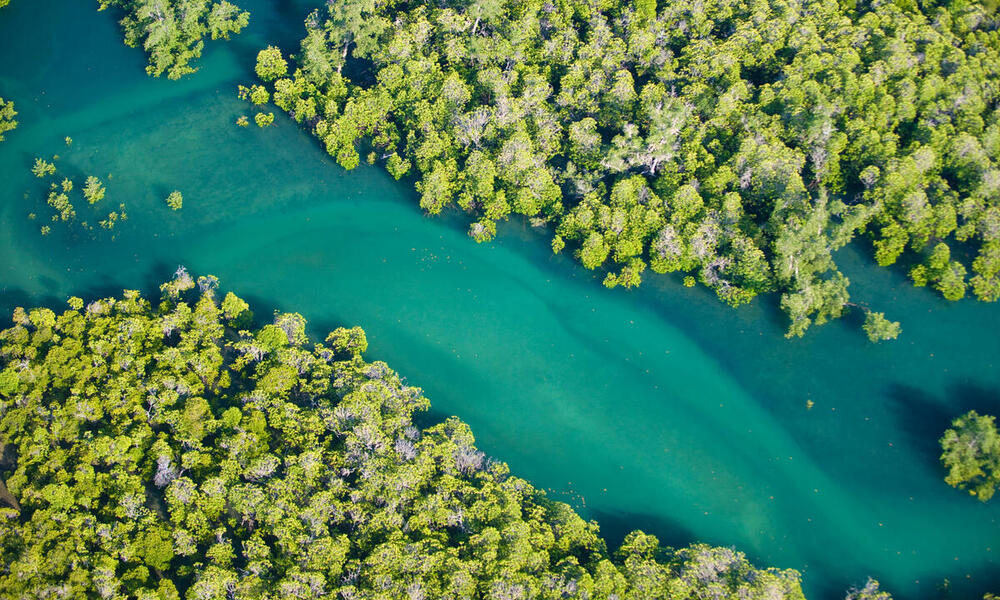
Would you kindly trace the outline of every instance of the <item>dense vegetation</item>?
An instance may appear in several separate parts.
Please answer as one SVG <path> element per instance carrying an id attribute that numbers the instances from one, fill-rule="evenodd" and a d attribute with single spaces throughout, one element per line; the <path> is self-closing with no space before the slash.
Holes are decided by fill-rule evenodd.
<path id="1" fill-rule="evenodd" d="M 0 333 L 0 440 L 5 440 L 0 485 L 0 597 L 191 599 L 308 598 L 609 598 L 803 598 L 795 571 L 755 570 L 738 551 L 698 545 L 675 551 L 658 547 L 657 538 L 633 531 L 613 557 L 595 527 L 476 450 L 470 429 L 456 418 L 421 430 L 413 424 L 413 413 L 429 406 L 419 389 L 408 386 L 382 362 L 365 362 L 366 337 L 360 328 L 335 330 L 320 344 L 310 344 L 299 314 L 276 314 L 272 323 L 252 331 L 250 307 L 231 293 L 219 300 L 214 277 L 194 279 L 180 268 L 158 304 L 150 304 L 133 291 L 87 304 L 75 297 L 62 315 L 45 308 L 14 311 L 14 326 Z"/>
<path id="2" fill-rule="evenodd" d="M 943 452 L 941 456 L 942 463 L 949 470 L 944 480 L 952 486 L 964 489 L 984 502 L 992 498 L 1000 481 L 1000 437 L 995 424 L 995 417 L 988 415 L 979 415 L 973 410 L 953 420 L 952 426 L 944 434 L 940 441 Z"/>
<path id="3" fill-rule="evenodd" d="M 6 101 L 0 96 L 0 141 L 4 141 L 4 133 L 12 130 L 16 128 L 19 123 L 13 118 L 18 114 L 15 110 L 13 101 Z"/>
<path id="4" fill-rule="evenodd" d="M 124 31 L 126 44 L 133 47 L 142 46 L 149 56 L 147 71 L 150 75 L 159 76 L 165 72 L 170 79 L 177 79 L 196 70 L 189 62 L 200 57 L 204 44 L 203 38 L 208 34 L 213 41 L 220 38 L 228 40 L 231 34 L 238 34 L 249 22 L 249 13 L 228 1 L 196 0 L 98 0 L 101 10 L 111 7 L 120 8 L 125 14 L 120 23 Z"/>
<path id="5" fill-rule="evenodd" d="M 277 47 L 261 51 L 257 73 L 272 89 L 274 102 L 315 133 L 344 168 L 354 168 L 365 154 L 397 177 L 414 175 L 422 207 L 433 214 L 455 205 L 475 216 L 469 232 L 477 241 L 493 238 L 497 222 L 517 214 L 553 228 L 552 251 L 571 250 L 588 269 L 607 269 L 605 285 L 635 287 L 645 271 L 679 272 L 712 288 L 722 300 L 737 306 L 762 292 L 779 291 L 792 336 L 858 306 L 849 302 L 848 283 L 832 255 L 860 232 L 871 238 L 879 265 L 902 261 L 917 285 L 931 285 L 949 299 L 963 298 L 968 287 L 983 301 L 1000 297 L 1000 124 L 997 114 L 1000 43 L 997 14 L 979 2 L 812 0 L 801 2 L 741 0 L 623 2 L 566 0 L 440 2 L 341 0 L 306 18 L 307 34 L 290 68 Z"/>

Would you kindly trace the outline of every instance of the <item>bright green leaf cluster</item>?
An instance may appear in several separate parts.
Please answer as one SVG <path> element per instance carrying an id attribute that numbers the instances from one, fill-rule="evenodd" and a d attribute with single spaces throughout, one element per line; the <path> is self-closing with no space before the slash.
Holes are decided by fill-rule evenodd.
<path id="1" fill-rule="evenodd" d="M 269 82 L 286 75 L 288 66 L 279 48 L 270 45 L 269 47 L 259 52 L 257 57 L 255 70 L 259 78 L 264 81 Z"/>
<path id="2" fill-rule="evenodd" d="M 1000 435 L 997 430 L 994 416 L 986 415 L 981 416 L 973 410 L 955 419 L 940 441 L 943 452 L 941 456 L 942 463 L 948 470 L 945 480 L 950 486 L 967 489 L 980 500 L 984 502 L 991 498 L 1000 482 Z"/>
<path id="3" fill-rule="evenodd" d="M 183 197 L 180 191 L 174 190 L 168 196 L 165 201 L 168 207 L 175 211 L 181 209 L 183 205 Z"/>
<path id="4" fill-rule="evenodd" d="M 18 114 L 15 110 L 13 101 L 6 101 L 0 96 L 0 141 L 4 141 L 4 133 L 12 130 L 16 128 L 19 123 L 13 118 Z"/>
<path id="5" fill-rule="evenodd" d="M 38 178 L 44 178 L 53 175 L 56 171 L 56 167 L 54 163 L 51 163 L 37 156 L 31 170 L 34 175 Z"/>
<path id="6" fill-rule="evenodd" d="M 896 339 L 901 331 L 900 323 L 890 321 L 885 317 L 884 313 L 868 311 L 863 326 L 864 331 L 872 342 L 877 342 L 887 340 Z"/>
<path id="7" fill-rule="evenodd" d="M 267 127 L 273 124 L 275 118 L 274 113 L 268 113 L 258 112 L 254 118 L 255 123 L 261 128 Z"/>
<path id="8" fill-rule="evenodd" d="M 105 198 L 106 188 L 96 176 L 88 176 L 85 181 L 85 185 L 83 189 L 83 193 L 85 198 L 89 204 L 93 204 Z"/>
<path id="9" fill-rule="evenodd" d="M 469 427 L 454 418 L 422 430 L 413 424 L 413 413 L 429 407 L 420 389 L 408 386 L 386 364 L 362 359 L 368 341 L 360 328 L 337 329 L 321 344 L 309 343 L 301 315 L 279 313 L 266 325 L 252 330 L 249 305 L 230 293 L 219 303 L 215 277 L 194 278 L 180 267 L 155 305 L 133 291 L 88 303 L 71 297 L 69 311 L 16 309 L 12 327 L 0 333 L 0 438 L 11 461 L 0 463 L 0 584 L 3 597 L 27 598 L 58 589 L 58 597 L 164 599 L 387 598 L 672 598 L 803 599 L 795 571 L 757 570 L 736 550 L 697 545 L 675 551 L 660 547 L 657 538 L 633 531 L 616 554 L 610 554 L 594 523 L 584 521 L 565 504 L 555 502 L 476 449 Z"/>

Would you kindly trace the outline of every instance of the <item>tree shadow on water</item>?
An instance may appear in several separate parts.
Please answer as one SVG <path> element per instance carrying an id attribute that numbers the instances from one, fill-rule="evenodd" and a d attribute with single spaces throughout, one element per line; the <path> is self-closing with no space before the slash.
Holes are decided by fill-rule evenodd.
<path id="1" fill-rule="evenodd" d="M 889 407 L 905 437 L 905 443 L 917 453 L 922 464 L 935 470 L 939 469 L 939 459 L 941 451 L 938 441 L 945 430 L 956 415 L 946 403 L 930 394 L 913 386 L 896 383 L 890 386 L 887 395 L 890 401 Z"/>
<path id="2" fill-rule="evenodd" d="M 16 307 L 21 307 L 26 310 L 38 306 L 46 307 L 56 310 L 65 307 L 65 299 L 52 295 L 46 295 L 40 296 L 28 293 L 22 289 L 8 286 L 0 286 L 0 329 L 9 327 L 11 323 L 10 319 Z"/>
<path id="3" fill-rule="evenodd" d="M 124 289 L 138 289 L 144 298 L 154 303 L 160 296 L 159 286 L 164 282 L 169 281 L 177 267 L 161 263 L 153 265 L 139 286 L 129 285 L 108 274 L 94 273 L 88 278 L 86 285 L 82 287 L 76 286 L 64 293 L 56 280 L 42 276 L 38 280 L 44 291 L 40 293 L 32 293 L 18 287 L 10 286 L 0 286 L 0 317 L 6 318 L 10 316 L 14 309 L 19 306 L 27 310 L 37 307 L 45 307 L 60 313 L 68 308 L 67 301 L 70 296 L 78 296 L 86 304 L 98 299 L 113 297 L 120 298 Z"/>
<path id="4" fill-rule="evenodd" d="M 225 286 L 225 282 L 220 282 L 220 287 L 224 289 L 223 294 L 230 291 L 243 300 L 248 303 L 250 310 L 253 314 L 253 326 L 257 328 L 273 323 L 275 312 L 290 312 L 284 311 L 277 301 L 263 298 L 263 297 L 250 293 L 241 293 L 239 289 L 230 290 Z M 311 330 L 312 328 L 310 323 L 307 318 L 306 330 Z M 323 341 L 320 339 L 313 339 L 314 336 L 310 336 L 313 341 Z"/>
<path id="5" fill-rule="evenodd" d="M 896 383 L 889 387 L 888 395 L 891 410 L 897 420 L 900 429 L 905 435 L 906 443 L 918 453 L 923 463 L 930 468 L 938 470 L 941 451 L 939 440 L 954 419 L 972 409 L 981 414 L 1000 415 L 1000 391 L 972 383 L 963 382 L 951 385 L 945 398 L 938 398 L 913 386 Z"/>
<path id="6" fill-rule="evenodd" d="M 658 515 L 621 511 L 587 510 L 588 515 L 599 523 L 601 536 L 607 543 L 609 552 L 615 552 L 621 545 L 627 535 L 633 531 L 640 530 L 647 534 L 655 535 L 659 540 L 661 546 L 681 547 L 693 543 L 696 539 L 692 531 L 673 521 Z"/>
<path id="7" fill-rule="evenodd" d="M 414 425 L 423 430 L 445 422 L 451 415 L 443 411 L 437 410 L 433 406 L 427 410 L 414 413 L 413 418 Z"/>
<path id="8" fill-rule="evenodd" d="M 933 600 L 960 600 L 969 599 L 978 600 L 982 598 L 988 593 L 996 594 L 1000 589 L 1000 565 L 989 565 L 966 572 L 961 571 L 949 574 L 945 577 L 938 576 L 930 577 L 921 577 L 921 581 L 931 581 L 934 583 L 928 586 L 928 592 L 921 596 Z"/>
<path id="9" fill-rule="evenodd" d="M 1000 417 L 1000 390 L 983 386 L 977 384 L 964 382 L 950 387 L 951 394 L 957 401 L 960 410 L 954 414 L 953 418 L 972 410 L 980 414 L 988 414 Z"/>

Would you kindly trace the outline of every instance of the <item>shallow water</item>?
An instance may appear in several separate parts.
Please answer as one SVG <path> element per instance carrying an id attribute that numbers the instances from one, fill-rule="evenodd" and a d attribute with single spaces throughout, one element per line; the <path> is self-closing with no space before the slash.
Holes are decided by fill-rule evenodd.
<path id="1" fill-rule="evenodd" d="M 334 165 L 308 136 L 279 114 L 276 128 L 236 128 L 236 117 L 253 112 L 235 97 L 235 84 L 251 80 L 252 57 L 267 42 L 293 49 L 313 0 L 240 2 L 253 12 L 251 28 L 229 43 L 209 43 L 200 72 L 179 82 L 146 78 L 143 52 L 123 47 L 112 12 L 97 13 L 88 0 L 15 1 L 0 14 L 0 96 L 15 100 L 21 124 L 0 146 L 0 305 L 61 304 L 69 295 L 92 296 L 134 287 L 151 293 L 181 263 L 197 274 L 211 273 L 253 304 L 263 319 L 274 309 L 301 311 L 317 335 L 339 325 L 363 325 L 372 341 L 368 357 L 387 361 L 430 396 L 435 416 L 455 414 L 471 424 L 481 448 L 599 523 L 613 545 L 631 528 L 641 527 L 674 546 L 697 540 L 744 549 L 757 564 L 800 569 L 810 598 L 836 598 L 871 574 L 898 597 L 934 598 L 946 577 L 955 599 L 1000 589 L 1000 503 L 984 504 L 943 484 L 936 441 L 952 417 L 971 408 L 1000 413 L 1000 308 L 970 301 L 950 304 L 909 285 L 898 271 L 872 268 L 865 249 L 847 248 L 838 259 L 852 281 L 852 295 L 904 323 L 897 342 L 870 345 L 852 318 L 814 329 L 802 340 L 786 341 L 773 297 L 733 311 L 701 289 L 686 289 L 673 277 L 650 277 L 640 291 L 604 290 L 590 273 L 548 251 L 547 236 L 518 222 L 503 225 L 497 242 L 478 246 L 465 235 L 463 217 L 423 218 L 411 188 L 366 165 L 348 174 Z M 28 173 L 33 157 L 54 155 L 65 174 L 102 176 L 109 185 L 103 213 L 125 203 L 128 217 L 113 233 L 54 223 L 50 236 L 39 236 L 46 186 Z M 172 213 L 162 201 L 173 188 L 184 192 L 184 209 Z M 96 223 L 96 213 L 80 203 L 78 219 Z"/>

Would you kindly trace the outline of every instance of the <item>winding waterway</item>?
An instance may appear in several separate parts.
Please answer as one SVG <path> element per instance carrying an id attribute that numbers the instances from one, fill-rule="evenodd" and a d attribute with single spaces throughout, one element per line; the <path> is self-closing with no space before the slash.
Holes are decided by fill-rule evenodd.
<path id="1" fill-rule="evenodd" d="M 894 343 L 870 345 L 852 319 L 813 329 L 804 340 L 784 340 L 782 318 L 772 297 L 734 311 L 671 277 L 650 277 L 640 291 L 604 290 L 591 273 L 548 251 L 548 236 L 517 221 L 503 226 L 497 242 L 478 246 L 465 235 L 462 217 L 422 217 L 411 188 L 366 165 L 348 174 L 331 162 L 313 140 L 280 114 L 272 129 L 237 128 L 234 120 L 250 108 L 235 98 L 235 84 L 251 81 L 252 57 L 267 42 L 293 49 L 313 0 L 241 1 L 253 14 L 251 28 L 229 43 L 209 43 L 198 74 L 177 82 L 147 78 L 143 52 L 124 47 L 112 14 L 85 0 L 16 0 L 0 14 L 0 96 L 15 100 L 21 124 L 0 146 L 0 309 L 26 304 L 61 305 L 69 295 L 94 296 L 136 287 L 151 295 L 180 263 L 199 274 L 211 273 L 254 305 L 260 317 L 275 309 L 301 311 L 317 335 L 338 325 L 363 325 L 372 341 L 368 357 L 384 360 L 426 391 L 437 417 L 454 414 L 471 424 L 481 448 L 599 523 L 613 546 L 631 528 L 642 528 L 674 546 L 699 541 L 740 548 L 758 564 L 800 569 L 808 597 L 833 599 L 871 574 L 899 598 L 936 598 L 946 577 L 953 598 L 1000 590 L 1000 501 L 985 505 L 943 484 L 936 440 L 953 416 L 971 408 L 1000 413 L 1000 307 L 967 301 L 951 304 L 908 284 L 899 271 L 874 269 L 864 248 L 848 248 L 839 257 L 856 298 L 903 322 L 903 335 Z M 128 218 L 112 233 L 53 222 L 50 236 L 38 234 L 46 216 L 45 185 L 28 172 L 34 157 L 55 155 L 64 174 L 101 176 L 109 185 L 104 207 L 125 203 Z M 172 188 L 184 192 L 184 209 L 174 213 L 162 202 Z M 78 205 L 79 219 L 96 223 L 89 207 Z"/>

